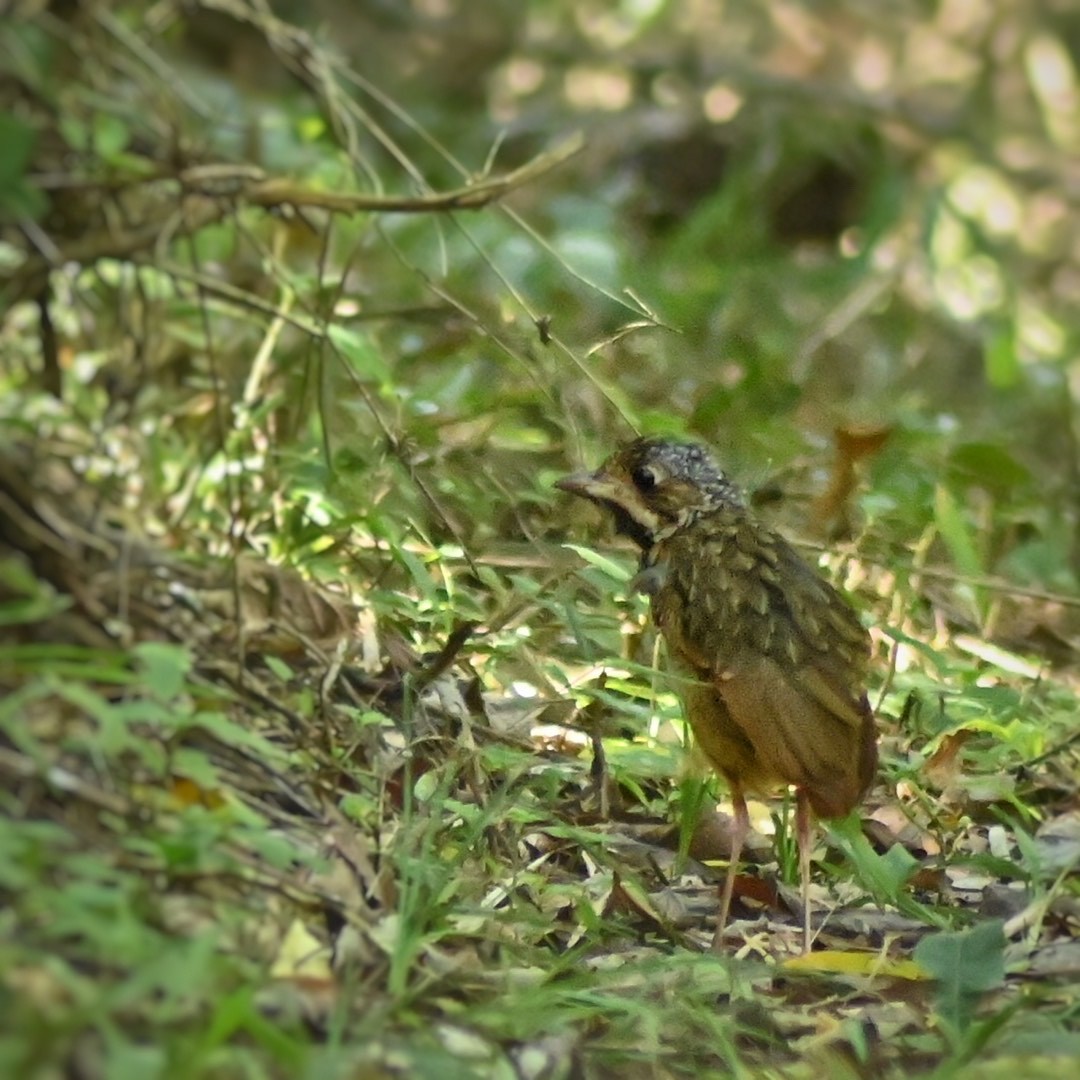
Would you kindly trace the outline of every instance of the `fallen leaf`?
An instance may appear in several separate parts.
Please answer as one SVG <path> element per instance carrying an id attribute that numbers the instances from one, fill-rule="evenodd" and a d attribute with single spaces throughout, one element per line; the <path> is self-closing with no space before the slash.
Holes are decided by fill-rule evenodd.
<path id="1" fill-rule="evenodd" d="M 832 950 L 824 950 L 793 957 L 783 961 L 782 967 L 789 970 L 877 977 L 897 978 L 914 981 L 930 980 L 931 975 L 916 962 L 909 960 L 896 960 L 878 953 Z"/>

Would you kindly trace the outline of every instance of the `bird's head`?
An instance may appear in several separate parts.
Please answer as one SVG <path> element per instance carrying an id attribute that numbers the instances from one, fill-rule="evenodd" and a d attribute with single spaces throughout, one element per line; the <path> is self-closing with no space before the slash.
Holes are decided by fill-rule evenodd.
<path id="1" fill-rule="evenodd" d="M 574 474 L 557 481 L 556 487 L 585 498 L 611 511 L 615 519 L 617 532 L 629 537 L 643 549 L 670 535 L 699 517 L 725 506 L 743 506 L 741 496 L 707 451 L 701 445 L 673 441 L 657 437 L 645 437 L 636 440 L 612 454 L 596 471 Z"/>

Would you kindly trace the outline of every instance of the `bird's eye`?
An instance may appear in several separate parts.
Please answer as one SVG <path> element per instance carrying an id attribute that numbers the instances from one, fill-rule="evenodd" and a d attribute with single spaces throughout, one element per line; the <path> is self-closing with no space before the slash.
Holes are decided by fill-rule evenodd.
<path id="1" fill-rule="evenodd" d="M 646 493 L 654 490 L 659 481 L 659 477 L 657 473 L 651 466 L 643 465 L 634 469 L 631 477 L 636 487 L 642 492 Z"/>

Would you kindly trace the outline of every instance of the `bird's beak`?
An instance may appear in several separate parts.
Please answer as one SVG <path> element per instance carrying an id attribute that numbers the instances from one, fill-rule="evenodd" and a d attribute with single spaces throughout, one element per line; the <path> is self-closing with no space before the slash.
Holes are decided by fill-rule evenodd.
<path id="1" fill-rule="evenodd" d="M 618 475 L 613 476 L 602 467 L 594 472 L 583 472 L 569 475 L 555 482 L 555 487 L 583 498 L 614 514 L 616 534 L 628 536 L 643 549 L 651 545 L 660 525 L 660 520 L 656 512 L 644 502 L 636 488 Z"/>
<path id="2" fill-rule="evenodd" d="M 606 501 L 612 499 L 617 490 L 616 486 L 610 478 L 601 472 L 591 472 L 583 471 L 562 478 L 555 482 L 555 487 L 575 495 L 594 501 Z"/>

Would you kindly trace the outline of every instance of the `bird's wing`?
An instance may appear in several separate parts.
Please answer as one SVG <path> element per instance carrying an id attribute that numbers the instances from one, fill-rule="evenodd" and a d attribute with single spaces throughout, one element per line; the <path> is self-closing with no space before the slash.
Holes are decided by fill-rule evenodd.
<path id="1" fill-rule="evenodd" d="M 843 816 L 859 802 L 872 781 L 877 761 L 876 741 L 872 714 L 864 693 L 845 704 L 845 713 L 841 716 L 807 693 L 797 674 L 762 655 L 747 654 L 736 659 L 725 672 L 717 676 L 714 682 L 732 720 L 754 746 L 761 773 L 783 782 L 797 785 L 806 790 L 815 813 L 822 817 Z M 854 724 L 849 717 L 852 713 L 858 718 Z"/>
<path id="2" fill-rule="evenodd" d="M 668 563 L 663 589 L 654 599 L 657 620 L 677 660 L 721 693 L 731 719 L 753 744 L 763 770 L 777 780 L 806 787 L 816 811 L 824 817 L 844 813 L 859 799 L 870 780 L 876 759 L 871 713 L 861 688 L 868 655 L 868 636 L 847 602 L 795 552 L 781 536 L 739 515 L 731 514 L 709 523 L 709 529 L 672 539 L 666 550 Z"/>

